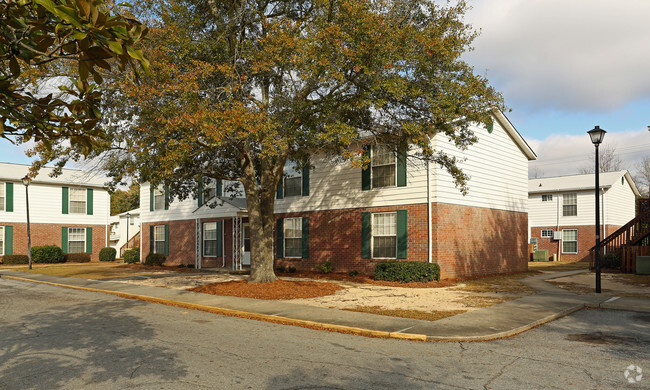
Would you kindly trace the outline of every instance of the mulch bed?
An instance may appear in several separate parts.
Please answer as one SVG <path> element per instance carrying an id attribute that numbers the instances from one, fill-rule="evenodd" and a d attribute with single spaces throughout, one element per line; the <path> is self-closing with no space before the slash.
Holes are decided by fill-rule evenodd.
<path id="1" fill-rule="evenodd" d="M 223 296 L 233 296 L 269 300 L 280 300 L 302 298 L 311 298 L 325 296 L 333 294 L 337 291 L 344 288 L 336 283 L 322 282 L 296 281 L 289 281 L 279 280 L 269 283 L 249 283 L 245 280 L 239 280 L 226 282 L 210 284 L 190 289 L 192 291 Z"/>
<path id="2" fill-rule="evenodd" d="M 347 273 L 336 273 L 336 272 L 325 274 L 320 272 L 306 271 L 299 271 L 292 273 L 283 273 L 275 271 L 278 277 L 289 278 L 306 278 L 320 280 L 332 280 L 385 286 L 394 287 L 419 288 L 437 288 L 455 286 L 459 281 L 450 279 L 438 281 L 424 282 L 415 282 L 405 283 L 375 280 L 369 275 L 361 275 L 351 276 Z"/>

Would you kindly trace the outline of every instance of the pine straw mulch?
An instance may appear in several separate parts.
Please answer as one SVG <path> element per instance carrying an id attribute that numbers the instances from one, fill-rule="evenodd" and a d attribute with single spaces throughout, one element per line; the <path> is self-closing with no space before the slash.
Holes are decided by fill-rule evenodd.
<path id="1" fill-rule="evenodd" d="M 355 276 L 351 276 L 347 273 L 334 272 L 325 274 L 320 272 L 312 271 L 299 271 L 292 273 L 284 273 L 276 271 L 276 276 L 284 278 L 299 278 L 350 282 L 362 284 L 368 284 L 392 287 L 419 288 L 438 288 L 454 286 L 458 284 L 458 280 L 454 279 L 450 279 L 438 281 L 424 282 L 416 282 L 404 283 L 378 280 L 374 280 L 372 276 L 359 274 Z"/>
<path id="2" fill-rule="evenodd" d="M 336 283 L 324 282 L 296 281 L 277 280 L 270 283 L 249 283 L 245 280 L 224 282 L 209 284 L 189 289 L 192 291 L 223 296 L 233 296 L 266 300 L 281 300 L 303 298 L 312 298 L 330 295 L 344 288 Z"/>

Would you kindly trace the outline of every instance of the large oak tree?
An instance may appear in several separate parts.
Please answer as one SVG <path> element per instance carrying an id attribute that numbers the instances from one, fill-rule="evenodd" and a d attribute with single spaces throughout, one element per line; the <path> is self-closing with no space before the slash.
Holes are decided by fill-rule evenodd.
<path id="1" fill-rule="evenodd" d="M 442 6 L 427 0 L 147 0 L 135 14 L 152 29 L 143 52 L 151 61 L 151 74 L 137 87 L 116 84 L 118 99 L 105 103 L 114 110 L 111 118 L 113 141 L 109 169 L 120 180 L 124 174 L 134 176 L 139 182 L 166 183 L 172 195 L 180 199 L 195 195 L 198 177 L 237 180 L 244 184 L 252 241 L 250 282 L 273 282 L 273 239 L 275 191 L 287 160 L 306 164 L 311 153 L 338 155 L 364 165 L 363 145 L 382 144 L 396 151 L 414 145 L 424 157 L 447 168 L 463 191 L 467 178 L 458 167 L 455 159 L 430 148 L 429 137 L 442 132 L 459 148 L 466 148 L 477 140 L 469 128 L 470 123 L 490 123 L 490 109 L 504 107 L 500 94 L 460 58 L 477 34 L 463 20 L 466 3 Z"/>

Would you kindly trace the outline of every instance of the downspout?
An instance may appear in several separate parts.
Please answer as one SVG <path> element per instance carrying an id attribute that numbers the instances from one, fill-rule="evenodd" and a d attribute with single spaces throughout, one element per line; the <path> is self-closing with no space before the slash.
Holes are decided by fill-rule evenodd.
<path id="1" fill-rule="evenodd" d="M 601 237 L 602 237 L 601 241 L 605 239 L 607 237 L 606 233 L 605 214 L 605 208 L 604 195 L 605 191 L 604 188 L 601 188 L 601 219 L 602 217 L 601 224 L 602 228 Z M 603 254 L 605 254 L 607 250 L 605 245 L 603 248 L 602 246 L 603 252 Z"/>
<path id="2" fill-rule="evenodd" d="M 226 264 L 225 259 L 225 225 L 226 219 L 222 220 L 222 254 L 221 252 L 222 260 L 222 268 L 225 268 Z"/>
<path id="3" fill-rule="evenodd" d="M 106 217 L 105 238 L 105 247 L 109 247 L 109 237 L 110 233 L 109 228 L 110 208 L 110 196 L 107 191 L 107 212 Z"/>
<path id="4" fill-rule="evenodd" d="M 560 192 L 556 193 L 556 231 L 560 231 L 559 228 L 560 208 L 559 206 Z M 561 243 L 562 239 L 558 240 L 558 246 L 557 251 L 558 257 L 557 255 L 558 262 L 561 261 Z"/>
<path id="5" fill-rule="evenodd" d="M 428 160 L 426 161 L 427 189 L 427 217 L 428 239 L 428 263 L 432 263 L 432 219 L 431 195 L 430 174 L 430 161 Z"/>

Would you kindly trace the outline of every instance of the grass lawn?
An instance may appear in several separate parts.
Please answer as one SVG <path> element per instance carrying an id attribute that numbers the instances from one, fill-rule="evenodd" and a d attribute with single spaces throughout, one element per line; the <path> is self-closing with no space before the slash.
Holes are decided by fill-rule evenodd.
<path id="1" fill-rule="evenodd" d="M 174 272 L 170 271 L 132 269 L 125 267 L 119 267 L 124 263 L 118 262 L 106 263 L 75 263 L 53 264 L 33 264 L 32 270 L 29 270 L 27 265 L 0 265 L 0 269 L 7 269 L 29 273 L 34 273 L 58 276 L 73 277 L 96 280 L 120 277 L 143 275 Z"/>
<path id="2" fill-rule="evenodd" d="M 560 261 L 558 262 L 528 262 L 528 269 L 531 270 L 549 272 L 557 272 L 579 270 L 589 270 L 589 263 L 583 262 L 564 262 Z"/>

